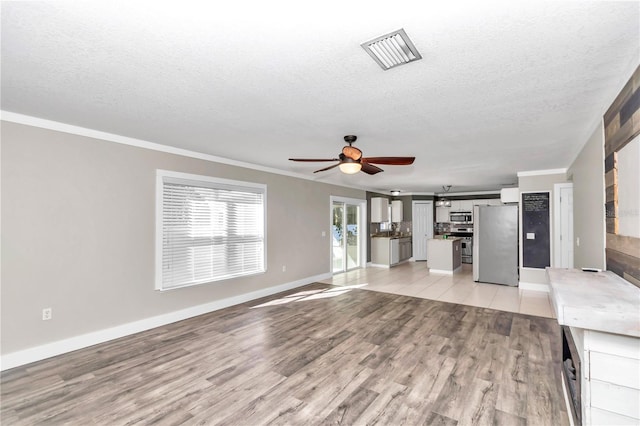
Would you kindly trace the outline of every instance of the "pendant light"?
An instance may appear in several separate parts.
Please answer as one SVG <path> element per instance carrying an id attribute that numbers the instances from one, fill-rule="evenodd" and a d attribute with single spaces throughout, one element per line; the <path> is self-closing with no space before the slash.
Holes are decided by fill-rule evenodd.
<path id="1" fill-rule="evenodd" d="M 450 207 L 451 205 L 451 201 L 443 197 L 435 203 L 436 207 Z M 443 185 L 442 187 L 445 194 L 449 192 L 451 188 L 451 185 Z"/>

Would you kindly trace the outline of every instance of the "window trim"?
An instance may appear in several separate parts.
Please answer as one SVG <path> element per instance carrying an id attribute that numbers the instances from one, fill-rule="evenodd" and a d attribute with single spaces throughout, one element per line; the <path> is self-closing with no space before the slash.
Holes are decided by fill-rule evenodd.
<path id="1" fill-rule="evenodd" d="M 192 174 L 160 169 L 156 169 L 156 176 L 155 230 L 155 279 L 154 277 L 155 290 L 162 291 L 166 291 L 208 284 L 225 282 L 234 279 L 263 274 L 267 272 L 267 192 L 267 185 L 258 183 L 227 179 L 209 176 Z M 232 188 L 242 187 L 250 189 L 258 189 L 262 191 L 264 195 L 263 210 L 263 270 L 247 274 L 226 278 L 201 282 L 195 282 L 179 286 L 167 288 L 163 287 L 162 273 L 163 271 L 163 216 L 164 182 L 184 183 L 196 186 L 199 182 L 204 186 L 209 186 L 215 188 Z"/>

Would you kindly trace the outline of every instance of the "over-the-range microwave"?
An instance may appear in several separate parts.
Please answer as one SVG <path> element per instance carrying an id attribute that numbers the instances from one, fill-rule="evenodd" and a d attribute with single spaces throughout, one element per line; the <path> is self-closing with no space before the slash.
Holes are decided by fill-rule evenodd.
<path id="1" fill-rule="evenodd" d="M 473 223 L 472 217 L 472 213 L 470 212 L 465 211 L 461 211 L 459 212 L 450 212 L 449 217 L 451 223 L 458 224 L 469 224 Z"/>

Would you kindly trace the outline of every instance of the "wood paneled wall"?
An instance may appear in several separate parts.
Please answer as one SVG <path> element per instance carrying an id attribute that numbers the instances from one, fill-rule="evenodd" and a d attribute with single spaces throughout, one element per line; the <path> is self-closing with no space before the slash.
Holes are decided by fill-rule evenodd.
<path id="1" fill-rule="evenodd" d="M 605 180 L 606 239 L 606 257 L 607 269 L 621 276 L 640 288 L 640 238 L 629 237 L 618 235 L 617 162 L 617 152 L 633 139 L 640 134 L 640 65 L 633 74 L 604 116 L 605 136 L 605 159 L 604 164 Z"/>

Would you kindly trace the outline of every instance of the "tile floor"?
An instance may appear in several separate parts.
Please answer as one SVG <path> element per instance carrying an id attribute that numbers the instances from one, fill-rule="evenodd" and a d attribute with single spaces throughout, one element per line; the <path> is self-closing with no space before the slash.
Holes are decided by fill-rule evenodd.
<path id="1" fill-rule="evenodd" d="M 525 290 L 515 287 L 474 282 L 472 275 L 472 266 L 468 264 L 463 264 L 462 269 L 453 275 L 435 274 L 430 273 L 425 262 L 407 262 L 392 268 L 384 268 L 372 267 L 355 270 L 335 275 L 331 278 L 321 282 L 335 285 L 344 286 L 357 285 L 362 289 L 410 296 L 447 302 L 506 311 L 551 318 L 555 316 L 548 293 L 539 291 Z"/>

